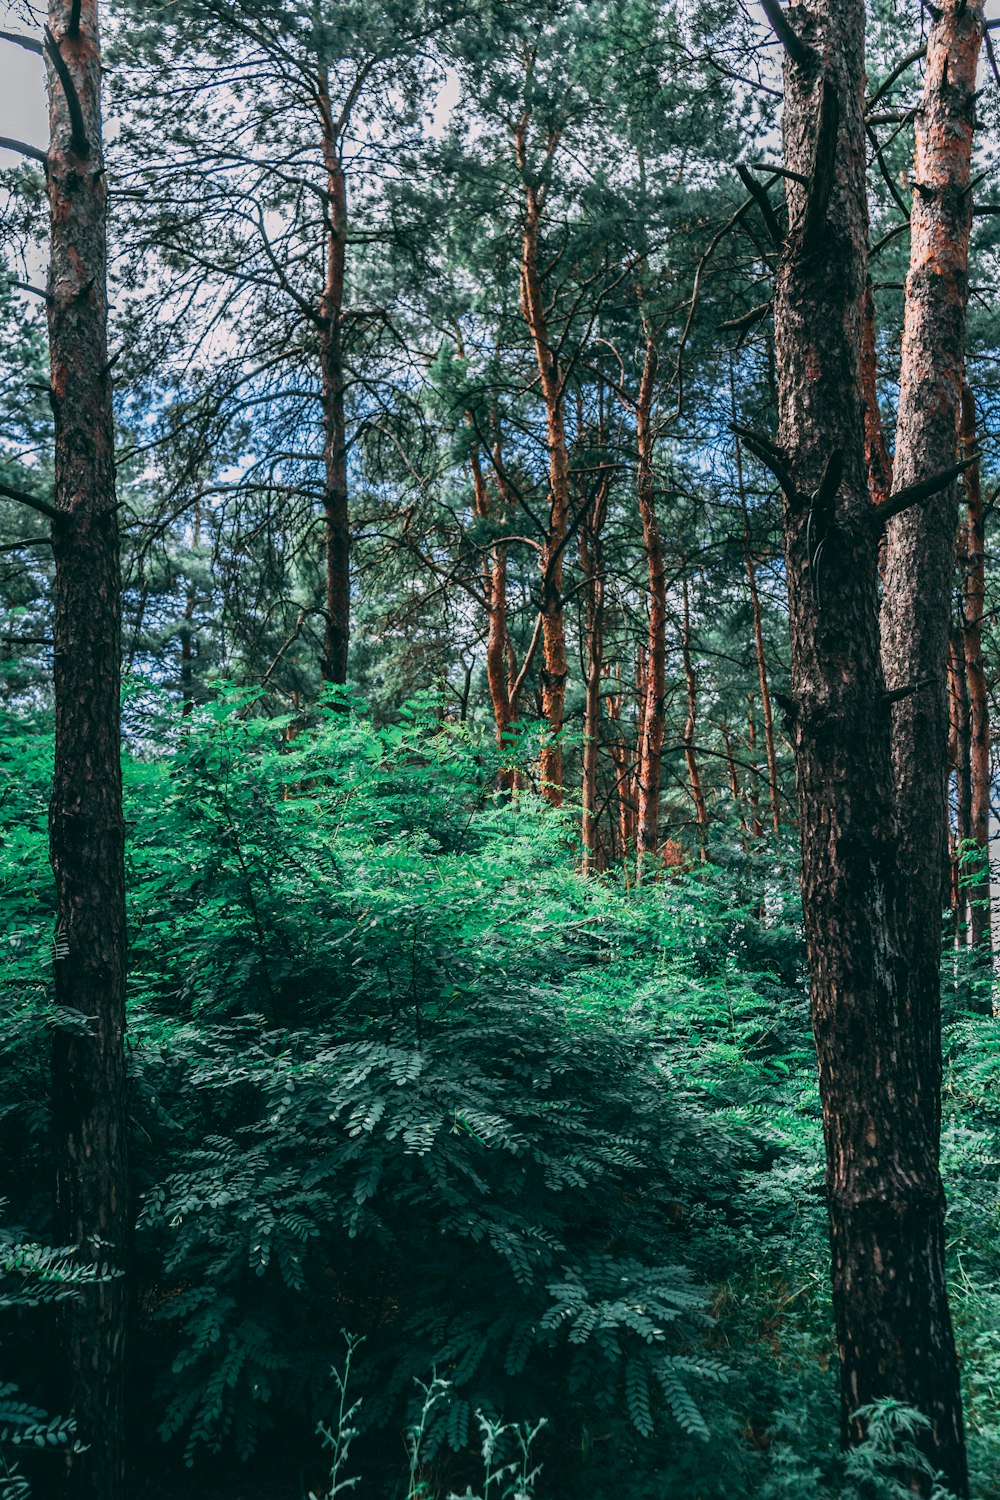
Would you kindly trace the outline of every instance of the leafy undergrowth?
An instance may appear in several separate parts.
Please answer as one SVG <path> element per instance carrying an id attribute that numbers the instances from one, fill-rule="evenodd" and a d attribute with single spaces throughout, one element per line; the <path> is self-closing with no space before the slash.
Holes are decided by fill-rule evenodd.
<path id="1" fill-rule="evenodd" d="M 139 1493 L 198 1493 L 295 1500 L 322 1483 L 324 1455 L 316 1424 L 334 1432 L 344 1328 L 361 1337 L 352 1368 L 357 1494 L 443 1496 L 482 1484 L 481 1433 L 545 1423 L 531 1449 L 538 1500 L 897 1494 L 879 1442 L 845 1473 L 837 1452 L 818 1107 L 790 844 L 749 853 L 720 827 L 707 866 L 696 864 L 640 888 L 579 875 L 573 823 L 527 795 L 498 799 L 493 753 L 419 703 L 392 726 L 374 726 L 359 704 L 340 701 L 305 722 L 267 719 L 247 697 L 220 701 L 179 724 L 146 695 L 130 704 L 127 774 L 131 956 L 130 1104 L 138 1213 L 138 1314 L 132 1387 Z M 0 1141 L 12 1226 L 45 1236 L 47 1123 L 40 1047 L 50 1024 L 51 892 L 44 847 L 49 728 L 21 720 L 4 745 L 0 911 L 7 947 Z M 999 1496 L 997 1172 L 999 1111 L 992 1023 L 969 1015 L 974 975 L 949 968 L 945 1158 L 949 1186 L 953 1300 L 962 1343 L 977 1497 Z M 907 1428 L 906 1413 L 880 1414 L 882 1449 Z M 407 1473 L 407 1434 L 420 1427 L 420 1474 Z"/>

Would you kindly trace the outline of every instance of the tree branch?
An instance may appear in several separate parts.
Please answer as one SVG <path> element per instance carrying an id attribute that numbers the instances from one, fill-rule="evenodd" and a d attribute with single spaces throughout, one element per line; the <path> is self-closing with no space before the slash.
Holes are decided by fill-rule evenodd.
<path id="1" fill-rule="evenodd" d="M 76 155 L 85 156 L 90 154 L 90 146 L 78 93 L 68 68 L 60 52 L 59 46 L 47 25 L 44 30 L 45 50 L 57 75 L 65 96 L 71 124 L 71 144 Z"/>
<path id="2" fill-rule="evenodd" d="M 0 497 L 9 499 L 20 503 L 30 508 L 54 522 L 60 522 L 65 519 L 65 514 L 47 501 L 30 493 L 0 482 Z"/>
<path id="3" fill-rule="evenodd" d="M 43 54 L 43 45 L 39 39 L 0 29 L 0 39 L 20 46 L 26 50 L 40 56 Z"/>
<path id="4" fill-rule="evenodd" d="M 939 493 L 981 458 L 981 453 L 976 452 L 950 467 L 927 479 L 906 487 L 895 494 L 882 504 L 874 507 L 870 513 L 877 529 L 882 530 L 887 522 L 912 506 L 923 502 Z"/>
<path id="5" fill-rule="evenodd" d="M 47 160 L 46 153 L 41 149 L 31 144 L 15 138 L 0 136 L 0 148 L 15 152 L 44 165 Z"/>
<path id="6" fill-rule="evenodd" d="M 759 208 L 774 248 L 780 248 L 784 239 L 779 222 L 771 204 L 766 190 L 754 177 L 751 170 L 742 163 L 736 163 L 736 172 Z"/>
<path id="7" fill-rule="evenodd" d="M 840 108 L 836 87 L 828 77 L 820 81 L 820 99 L 815 143 L 803 232 L 803 245 L 808 251 L 817 248 L 824 237 L 828 209 L 834 181 Z"/>
<path id="8" fill-rule="evenodd" d="M 761 6 L 772 28 L 791 59 L 800 69 L 810 70 L 818 60 L 815 51 L 804 42 L 793 29 L 778 0 L 761 0 Z"/>

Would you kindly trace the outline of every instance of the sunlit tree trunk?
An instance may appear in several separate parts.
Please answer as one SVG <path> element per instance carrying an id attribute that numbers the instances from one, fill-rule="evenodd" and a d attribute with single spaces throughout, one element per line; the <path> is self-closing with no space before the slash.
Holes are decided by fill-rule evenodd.
<path id="1" fill-rule="evenodd" d="M 956 491 L 953 484 L 892 520 L 888 527 L 881 623 L 883 666 L 889 690 L 922 684 L 892 708 L 892 748 L 903 921 L 906 929 L 913 1044 L 921 1054 L 929 1130 L 937 1131 L 940 1108 L 940 967 L 942 886 L 947 860 L 947 656 L 955 562 Z M 983 34 L 983 3 L 947 0 L 930 24 L 922 105 L 917 115 L 909 273 L 907 277 L 896 441 L 893 468 L 894 486 L 900 490 L 948 468 L 956 458 L 963 378 L 969 235 L 972 220 L 971 173 L 977 63 Z"/>
<path id="2" fill-rule="evenodd" d="M 913 1005 L 905 869 L 898 862 L 890 726 L 878 627 L 877 514 L 869 495 L 861 374 L 861 355 L 867 250 L 866 145 L 863 119 L 865 6 L 862 0 L 807 0 L 790 11 L 796 36 L 786 50 L 783 130 L 790 224 L 776 279 L 775 319 L 781 461 L 786 473 L 783 518 L 790 619 L 792 676 L 789 727 L 796 759 L 802 854 L 802 894 L 827 1159 L 826 1188 L 832 1247 L 832 1284 L 841 1376 L 841 1408 L 845 1440 L 858 1441 L 866 1429 L 856 1410 L 881 1397 L 891 1397 L 920 1409 L 931 1425 L 921 1441 L 957 1495 L 968 1489 L 956 1355 L 945 1288 L 942 1188 L 938 1168 L 933 1020 Z M 943 827 L 944 783 L 935 766 L 936 799 L 929 817 Z M 935 898 L 940 903 L 941 847 L 939 840 Z M 934 690 L 943 696 L 943 651 Z M 947 540 L 947 566 L 953 567 L 953 536 Z"/>
<path id="3" fill-rule="evenodd" d="M 123 1420 L 129 1214 L 125 1106 L 125 920 L 120 725 L 121 594 L 106 300 L 106 180 L 103 161 L 100 98 L 101 66 L 97 0 L 50 0 L 47 47 L 50 135 L 47 168 L 51 239 L 47 306 L 55 435 L 55 499 L 61 518 L 52 524 L 55 565 L 55 764 L 50 816 L 50 845 L 57 903 L 54 971 L 56 1002 L 72 1016 L 54 1032 L 52 1111 L 56 1165 L 55 1243 L 75 1246 L 81 1261 L 106 1266 L 114 1273 L 63 1305 L 64 1346 L 51 1352 L 53 1370 L 86 1451 L 68 1454 L 54 1493 L 78 1500 L 124 1500 Z"/>

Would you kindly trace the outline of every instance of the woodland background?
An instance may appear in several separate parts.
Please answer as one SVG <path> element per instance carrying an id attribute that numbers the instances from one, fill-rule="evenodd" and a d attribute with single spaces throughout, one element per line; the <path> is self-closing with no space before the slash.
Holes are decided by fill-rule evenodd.
<path id="1" fill-rule="evenodd" d="M 128 1425 L 134 1495 L 331 1496 L 356 1475 L 363 1495 L 503 1494 L 517 1463 L 519 1493 L 559 1498 L 908 1495 L 914 1416 L 889 1403 L 847 1458 L 839 1452 L 821 1134 L 799 895 L 796 781 L 784 724 L 791 684 L 779 487 L 754 434 L 773 429 L 777 394 L 771 296 L 783 224 L 780 49 L 759 8 L 728 0 L 535 0 L 125 4 L 102 6 L 115 444 L 122 535 L 131 1190 L 136 1206 Z M 56 1309 L 45 1289 L 73 1274 L 50 1245 L 51 1124 L 45 1056 L 57 1027 L 47 810 L 52 773 L 53 564 L 43 521 L 16 494 L 50 492 L 54 443 L 44 306 L 45 177 L 31 155 L 0 174 L 0 686 L 1 1194 L 0 1496 L 43 1486 L 72 1435 L 49 1396 Z M 999 1129 L 987 864 L 1000 658 L 996 616 L 998 146 L 1000 78 L 989 39 L 980 66 L 961 457 L 982 453 L 961 478 L 953 595 L 942 1144 L 951 1296 L 961 1355 L 973 1495 L 1000 1496 Z M 914 137 L 929 14 L 910 0 L 877 0 L 869 9 L 870 409 L 891 434 L 897 394 Z"/>

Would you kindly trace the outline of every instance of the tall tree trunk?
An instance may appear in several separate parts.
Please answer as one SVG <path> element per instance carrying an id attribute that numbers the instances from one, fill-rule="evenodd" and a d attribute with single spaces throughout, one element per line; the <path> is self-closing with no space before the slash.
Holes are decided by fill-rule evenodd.
<path id="1" fill-rule="evenodd" d="M 486 660 L 487 680 L 493 712 L 498 750 L 502 760 L 510 753 L 510 728 L 516 717 L 515 684 L 517 679 L 516 662 L 509 638 L 507 606 L 507 556 L 505 543 L 497 539 L 483 563 L 483 584 L 488 616 Z M 473 477 L 473 502 L 476 515 L 480 520 L 490 520 L 493 508 L 477 442 L 473 440 L 470 450 L 470 465 Z M 517 771 L 503 769 L 500 778 L 500 790 L 507 793 L 515 787 Z"/>
<path id="2" fill-rule="evenodd" d="M 597 817 L 598 762 L 601 739 L 601 689 L 603 670 L 603 639 L 604 587 L 599 532 L 602 516 L 598 514 L 595 525 L 587 524 L 581 529 L 580 540 L 581 564 L 588 584 L 586 614 L 586 672 L 582 782 L 582 820 L 583 868 L 585 873 L 591 873 L 601 867 Z"/>
<path id="3" fill-rule="evenodd" d="M 759 775 L 756 769 L 751 773 L 749 798 L 752 816 L 751 825 L 754 838 L 759 840 L 763 834 L 763 824 L 760 813 Z M 748 733 L 747 742 L 752 764 L 756 767 L 757 763 L 756 749 L 757 745 L 757 734 L 753 695 L 751 692 L 748 696 Z"/>
<path id="4" fill-rule="evenodd" d="M 985 607 L 985 522 L 980 480 L 980 468 L 978 461 L 965 471 L 967 522 L 965 529 L 965 570 L 963 596 L 963 651 L 969 703 L 970 821 L 969 835 L 977 848 L 976 873 L 980 877 L 971 902 L 970 921 L 971 942 L 988 956 L 991 949 L 989 890 L 990 738 L 988 694 L 982 647 L 982 623 Z M 977 439 L 975 403 L 970 387 L 963 385 L 961 404 L 961 438 L 964 457 L 974 453 Z"/>
<path id="5" fill-rule="evenodd" d="M 826 1187 L 832 1245 L 832 1287 L 840 1363 L 843 1434 L 855 1442 L 865 1433 L 857 1408 L 886 1395 L 917 1407 L 932 1424 L 923 1442 L 957 1494 L 968 1494 L 956 1357 L 944 1278 L 943 1201 L 931 1099 L 938 1085 L 929 1041 L 913 1037 L 926 1018 L 912 1014 L 896 915 L 906 882 L 897 868 L 889 713 L 881 664 L 878 618 L 875 515 L 868 492 L 860 361 L 867 250 L 866 152 L 863 120 L 865 0 L 807 0 L 793 11 L 798 43 L 786 55 L 783 134 L 788 180 L 789 229 L 776 278 L 775 327 L 778 360 L 779 438 L 788 475 L 783 511 L 792 657 L 790 730 L 796 759 L 802 853 L 802 892 L 827 1160 Z"/>
<path id="6" fill-rule="evenodd" d="M 772 703 L 768 676 L 761 604 L 754 562 L 748 503 L 746 494 L 741 443 L 737 436 L 735 448 L 738 490 L 742 512 L 744 559 L 751 604 L 766 756 L 768 772 L 768 791 L 772 825 L 776 833 L 780 831 L 780 801 Z M 736 419 L 735 396 L 732 366 L 730 366 L 730 390 L 734 424 Z"/>
<path id="7" fill-rule="evenodd" d="M 946 675 L 956 537 L 956 492 L 953 484 L 892 520 L 888 527 L 881 623 L 883 668 L 889 690 L 923 684 L 892 708 L 892 749 L 900 871 L 914 1045 L 921 1054 L 929 1130 L 937 1132 L 940 1112 L 940 969 L 942 885 L 947 863 L 947 751 L 948 713 Z M 907 277 L 894 472 L 897 490 L 929 478 L 955 462 L 963 379 L 969 235 L 972 217 L 970 185 L 977 63 L 983 34 L 982 0 L 945 0 L 929 29 L 923 100 L 917 116 L 909 273 Z"/>
<path id="8" fill-rule="evenodd" d="M 653 461 L 652 401 L 658 362 L 656 339 L 644 310 L 645 356 L 636 404 L 637 494 L 648 574 L 647 631 L 644 691 L 640 706 L 637 770 L 637 878 L 641 880 L 643 861 L 656 854 L 659 841 L 659 808 L 663 746 L 665 730 L 666 621 L 666 585 L 664 555 L 656 512 Z"/>
<path id="9" fill-rule="evenodd" d="M 50 132 L 47 166 L 51 244 L 47 302 L 55 437 L 55 499 L 61 517 L 52 530 L 55 565 L 55 764 L 50 816 L 50 850 L 58 903 L 54 970 L 56 1002 L 74 1017 L 55 1033 L 52 1057 L 52 1108 L 56 1162 L 55 1243 L 75 1246 L 81 1261 L 106 1265 L 116 1274 L 84 1290 L 64 1308 L 65 1347 L 52 1358 L 86 1451 L 67 1455 L 57 1492 L 76 1500 L 119 1500 L 124 1494 L 123 1406 L 129 1216 L 125 1108 L 125 922 L 120 725 L 121 588 L 107 333 L 106 266 L 106 196 L 100 105 L 101 64 L 96 0 L 50 0 L 47 50 Z"/>
<path id="10" fill-rule="evenodd" d="M 317 79 L 323 137 L 323 155 L 326 174 L 326 277 L 321 298 L 318 318 L 321 362 L 321 396 L 324 436 L 323 459 L 324 466 L 325 620 L 321 674 L 324 682 L 341 685 L 346 683 L 350 626 L 350 532 L 348 498 L 345 398 L 346 381 L 343 351 L 343 309 L 345 290 L 347 211 L 347 192 L 341 152 L 340 130 L 332 115 L 328 71 L 324 66 Z"/>
<path id="11" fill-rule="evenodd" d="M 865 452 L 871 499 L 877 504 L 883 504 L 891 495 L 893 478 L 892 458 L 888 450 L 878 399 L 876 344 L 876 319 L 873 289 L 870 276 L 866 276 L 862 318 L 861 369 L 861 386 L 864 409 Z"/>
<path id="12" fill-rule="evenodd" d="M 685 578 L 682 587 L 683 603 L 682 644 L 682 655 L 686 684 L 688 710 L 683 739 L 685 758 L 687 766 L 691 793 L 695 808 L 700 843 L 703 857 L 705 853 L 708 819 L 707 810 L 694 743 L 697 723 L 697 683 L 690 652 L 691 639 L 688 584 Z"/>
<path id="13" fill-rule="evenodd" d="M 949 761 L 954 770 L 956 794 L 956 822 L 954 846 L 949 849 L 952 866 L 952 901 L 957 941 L 967 941 L 968 933 L 967 923 L 968 911 L 967 891 L 962 878 L 962 861 L 963 847 L 970 838 L 971 824 L 971 751 L 969 701 L 965 668 L 964 645 L 961 630 L 953 630 L 949 644 L 948 674 L 950 708 Z"/>
<path id="14" fill-rule="evenodd" d="M 546 432 L 549 462 L 549 525 L 542 553 L 542 638 L 541 705 L 548 732 L 540 754 L 540 781 L 543 794 L 552 805 L 561 805 L 563 797 L 563 759 L 561 737 L 563 730 L 568 669 L 562 592 L 563 555 L 569 533 L 570 469 L 565 424 L 564 395 L 558 358 L 549 336 L 539 258 L 540 214 L 544 189 L 529 181 L 525 157 L 526 120 L 515 134 L 516 156 L 524 187 L 525 210 L 522 233 L 520 276 L 521 309 L 533 343 L 546 415 Z"/>
<path id="15" fill-rule="evenodd" d="M 633 773 L 632 756 L 623 734 L 622 717 L 623 700 L 620 664 L 616 663 L 606 693 L 606 705 L 609 724 L 617 729 L 618 733 L 610 738 L 609 747 L 616 773 L 616 797 L 618 808 L 618 843 L 627 882 L 629 857 L 635 842 L 635 802 L 632 794 Z"/>

